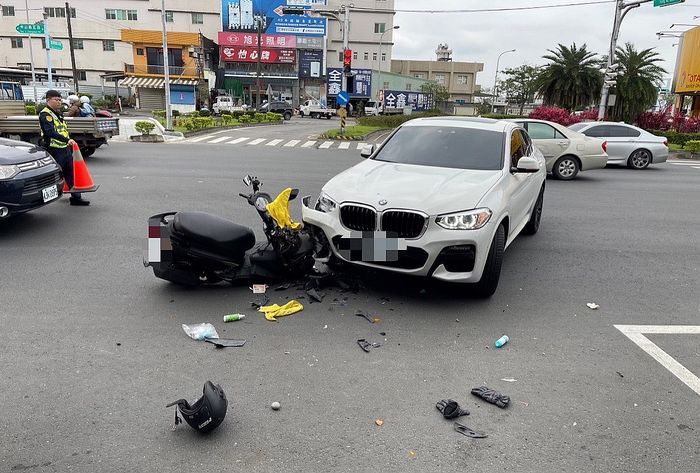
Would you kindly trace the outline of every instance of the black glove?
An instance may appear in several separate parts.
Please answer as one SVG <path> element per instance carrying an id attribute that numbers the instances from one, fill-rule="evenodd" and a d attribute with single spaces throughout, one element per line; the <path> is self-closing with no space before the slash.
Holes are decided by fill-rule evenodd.
<path id="1" fill-rule="evenodd" d="M 462 409 L 456 401 L 449 399 L 444 399 L 436 403 L 436 407 L 442 414 L 446 419 L 453 419 L 465 415 L 469 415 L 469 411 L 465 409 Z"/>
<path id="2" fill-rule="evenodd" d="M 482 398 L 488 402 L 496 405 L 501 408 L 505 408 L 510 402 L 510 397 L 502 394 L 496 391 L 485 386 L 482 386 L 477 388 L 473 388 L 471 391 L 472 394 Z"/>

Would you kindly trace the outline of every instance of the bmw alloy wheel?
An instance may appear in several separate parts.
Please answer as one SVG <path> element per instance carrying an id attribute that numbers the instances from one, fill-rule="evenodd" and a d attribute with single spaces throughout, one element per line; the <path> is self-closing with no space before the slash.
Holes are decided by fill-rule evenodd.
<path id="1" fill-rule="evenodd" d="M 635 150 L 631 155 L 628 162 L 629 166 L 634 169 L 644 169 L 648 167 L 651 162 L 651 156 L 649 152 L 645 150 L 639 149 L 641 150 Z"/>

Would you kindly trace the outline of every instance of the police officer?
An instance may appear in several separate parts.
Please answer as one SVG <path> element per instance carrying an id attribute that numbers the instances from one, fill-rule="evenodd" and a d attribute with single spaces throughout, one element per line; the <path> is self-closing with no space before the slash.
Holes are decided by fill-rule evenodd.
<path id="1" fill-rule="evenodd" d="M 69 188 L 73 187 L 74 179 L 72 147 L 76 142 L 69 137 L 68 129 L 61 110 L 62 106 L 61 94 L 55 90 L 49 90 L 46 94 L 47 106 L 40 112 L 39 119 L 44 145 L 48 152 L 55 160 L 61 168 L 63 172 L 64 178 Z M 85 206 L 89 205 L 89 201 L 82 198 L 80 193 L 71 193 L 70 201 L 70 205 Z"/>

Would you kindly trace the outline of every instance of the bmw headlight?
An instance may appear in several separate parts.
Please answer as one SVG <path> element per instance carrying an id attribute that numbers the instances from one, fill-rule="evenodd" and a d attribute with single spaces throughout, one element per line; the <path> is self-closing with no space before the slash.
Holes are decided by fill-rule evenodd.
<path id="1" fill-rule="evenodd" d="M 20 172 L 19 168 L 15 165 L 3 165 L 5 166 L 0 166 L 0 179 L 9 179 L 15 176 Z"/>
<path id="2" fill-rule="evenodd" d="M 442 215 L 437 217 L 436 222 L 439 226 L 449 230 L 473 230 L 482 228 L 490 219 L 492 212 L 489 208 L 479 208 L 472 210 Z"/>
<path id="3" fill-rule="evenodd" d="M 336 203 L 332 200 L 325 194 L 322 192 L 319 196 L 316 204 L 315 209 L 321 212 L 326 213 L 332 212 L 337 207 Z"/>

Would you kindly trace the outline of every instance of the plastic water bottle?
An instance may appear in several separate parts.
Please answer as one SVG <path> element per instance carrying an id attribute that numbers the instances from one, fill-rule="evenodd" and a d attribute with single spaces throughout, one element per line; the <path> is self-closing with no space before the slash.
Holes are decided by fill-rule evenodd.
<path id="1" fill-rule="evenodd" d="M 245 315 L 236 313 L 237 314 L 230 314 L 226 315 L 223 317 L 223 321 L 226 322 L 237 321 L 242 319 L 245 318 Z"/>
<path id="2" fill-rule="evenodd" d="M 498 348 L 502 347 L 504 345 L 509 341 L 509 337 L 506 335 L 504 335 L 497 340 L 496 339 L 495 346 Z"/>

